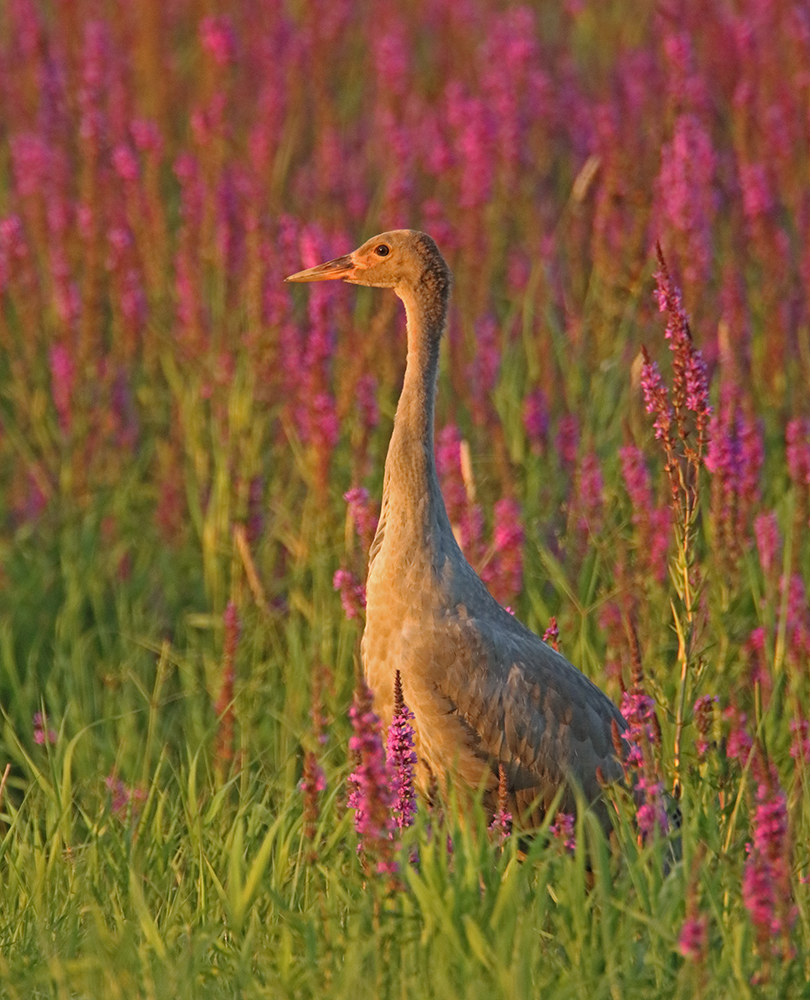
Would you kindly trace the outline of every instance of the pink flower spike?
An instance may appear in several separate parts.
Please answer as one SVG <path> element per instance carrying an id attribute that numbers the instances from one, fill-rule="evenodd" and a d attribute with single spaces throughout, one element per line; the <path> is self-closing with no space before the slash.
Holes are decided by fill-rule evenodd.
<path id="1" fill-rule="evenodd" d="M 366 594 L 365 587 L 350 570 L 340 569 L 335 572 L 333 579 L 333 588 L 339 592 L 344 613 L 348 619 L 362 618 L 366 604 Z"/>
<path id="2" fill-rule="evenodd" d="M 46 720 L 41 712 L 36 712 L 33 716 L 33 734 L 34 742 L 38 745 L 43 745 L 47 742 L 52 745 L 57 742 L 58 734 L 53 728 L 48 728 L 46 724 Z"/>
<path id="3" fill-rule="evenodd" d="M 753 745 L 753 741 L 746 728 L 747 720 L 747 713 L 740 713 L 733 705 L 724 710 L 724 717 L 732 723 L 726 747 L 726 754 L 729 759 L 737 759 L 741 767 L 745 766 Z"/>
<path id="4" fill-rule="evenodd" d="M 369 496 L 368 490 L 362 487 L 354 487 L 344 494 L 343 498 L 348 505 L 349 514 L 354 524 L 357 533 L 365 550 L 369 548 L 374 537 L 378 522 L 378 518 L 372 507 Z"/>
<path id="5" fill-rule="evenodd" d="M 754 521 L 754 531 L 760 563 L 763 572 L 767 578 L 778 557 L 781 549 L 781 537 L 777 517 L 775 511 L 763 511 L 757 515 Z"/>
<path id="6" fill-rule="evenodd" d="M 140 811 L 142 805 L 146 799 L 146 792 L 142 789 L 129 787 L 113 773 L 105 777 L 105 784 L 111 795 L 111 810 L 113 814 L 119 821 L 125 822 L 129 814 L 134 821 Z"/>
<path id="7" fill-rule="evenodd" d="M 570 853 L 574 853 L 576 846 L 576 841 L 574 833 L 575 827 L 575 819 L 574 815 L 562 812 L 558 812 L 554 823 L 550 825 L 549 832 L 556 838 L 563 843 L 564 848 Z"/>
<path id="8" fill-rule="evenodd" d="M 372 695 L 365 682 L 361 681 L 349 714 L 354 731 L 348 746 L 357 756 L 357 766 L 349 777 L 350 792 L 347 805 L 355 811 L 355 828 L 358 835 L 358 851 L 371 863 L 383 864 L 387 872 L 393 864 L 393 841 L 396 825 L 392 811 L 395 801 L 395 794 L 391 789 L 381 734 L 380 720 L 372 708 Z"/>
<path id="9" fill-rule="evenodd" d="M 507 806 L 508 800 L 508 788 L 506 772 L 504 765 L 499 763 L 499 780 L 497 798 L 497 806 L 494 812 L 492 820 L 488 828 L 490 833 L 495 836 L 501 849 L 511 834 L 513 817 Z"/>
<path id="10" fill-rule="evenodd" d="M 215 63 L 221 67 L 226 67 L 234 60 L 235 54 L 236 42 L 231 20 L 226 16 L 207 16 L 201 21 L 199 31 L 202 48 L 211 55 Z"/>
<path id="11" fill-rule="evenodd" d="M 386 755 L 391 781 L 391 787 L 396 796 L 393 808 L 393 815 L 397 825 L 400 830 L 413 824 L 416 813 L 416 801 L 414 778 L 417 756 L 414 748 L 415 742 L 415 734 L 411 721 L 415 718 L 403 698 L 400 671 L 395 672 L 394 711 L 386 742 Z"/>
<path id="12" fill-rule="evenodd" d="M 542 637 L 543 641 L 549 645 L 557 651 L 559 651 L 559 629 L 556 617 L 552 616 L 549 619 L 549 624 Z"/>
<path id="13" fill-rule="evenodd" d="M 682 927 L 678 942 L 678 949 L 681 954 L 690 961 L 695 962 L 703 961 L 706 957 L 707 947 L 708 918 L 704 916 L 687 918 Z"/>

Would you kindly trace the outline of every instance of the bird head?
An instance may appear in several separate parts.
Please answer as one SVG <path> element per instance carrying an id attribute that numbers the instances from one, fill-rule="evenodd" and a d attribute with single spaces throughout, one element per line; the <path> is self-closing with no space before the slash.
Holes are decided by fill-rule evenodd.
<path id="1" fill-rule="evenodd" d="M 426 275 L 442 279 L 441 283 L 449 289 L 449 270 L 432 238 L 426 234 L 411 230 L 395 230 L 375 236 L 351 253 L 287 277 L 286 282 L 308 282 L 332 280 L 343 280 L 352 284 L 388 288 L 400 291 L 415 289 L 426 280 Z"/>

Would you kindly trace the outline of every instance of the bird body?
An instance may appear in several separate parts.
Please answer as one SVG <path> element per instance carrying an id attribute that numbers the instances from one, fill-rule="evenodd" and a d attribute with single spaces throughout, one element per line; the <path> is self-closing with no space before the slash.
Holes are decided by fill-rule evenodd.
<path id="1" fill-rule="evenodd" d="M 361 650 L 366 680 L 373 693 L 375 710 L 387 726 L 392 721 L 395 671 L 400 671 L 404 699 L 413 712 L 419 778 L 424 787 L 453 775 L 473 789 L 483 785 L 492 797 L 502 766 L 515 812 L 523 816 L 532 802 L 546 808 L 563 786 L 562 809 L 573 811 L 572 778 L 591 802 L 599 800 L 600 782 L 620 779 L 623 771 L 614 751 L 613 730 L 623 731 L 627 725 L 615 705 L 591 681 L 496 602 L 464 556 L 451 529 L 440 487 L 434 457 L 434 409 L 440 342 L 445 324 L 450 287 L 450 272 L 433 240 L 425 234 L 401 229 L 374 237 L 352 254 L 291 276 L 287 281 L 337 280 L 393 288 L 406 306 L 408 349 L 406 371 L 386 461 L 381 515 L 369 556 L 366 621 Z"/>

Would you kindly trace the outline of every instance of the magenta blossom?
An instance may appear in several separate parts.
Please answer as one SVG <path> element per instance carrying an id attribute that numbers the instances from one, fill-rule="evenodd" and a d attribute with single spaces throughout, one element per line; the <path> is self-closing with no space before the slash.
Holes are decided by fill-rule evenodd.
<path id="1" fill-rule="evenodd" d="M 741 767 L 744 767 L 753 746 L 753 741 L 747 729 L 747 714 L 739 712 L 735 706 L 729 706 L 723 713 L 725 718 L 730 721 L 731 725 L 730 731 L 726 746 L 726 753 L 728 758 L 738 760 Z"/>
<path id="2" fill-rule="evenodd" d="M 400 673 L 397 669 L 395 676 L 394 712 L 387 736 L 386 747 L 386 756 L 390 777 L 390 785 L 396 797 L 393 807 L 393 815 L 397 826 L 400 830 L 413 824 L 416 813 L 416 800 L 414 784 L 414 778 L 417 756 L 414 747 L 414 739 L 415 735 L 412 723 L 414 716 L 403 699 Z"/>
<path id="3" fill-rule="evenodd" d="M 105 784 L 111 795 L 111 809 L 114 816 L 123 823 L 127 818 L 129 813 L 134 820 L 146 799 L 146 791 L 140 788 L 133 788 L 129 787 L 112 773 L 105 778 Z"/>
<path id="4" fill-rule="evenodd" d="M 549 619 L 549 623 L 541 639 L 557 651 L 559 651 L 559 629 L 556 617 L 552 616 Z"/>
<path id="5" fill-rule="evenodd" d="M 490 833 L 495 836 L 500 847 L 504 845 L 511 834 L 513 817 L 508 808 L 508 792 L 506 771 L 503 764 L 499 764 L 499 780 L 497 798 L 497 805 L 491 822 L 488 828 Z"/>
<path id="6" fill-rule="evenodd" d="M 34 728 L 33 735 L 35 743 L 39 745 L 44 745 L 46 741 L 51 744 L 55 744 L 57 740 L 57 732 L 52 728 L 47 727 L 47 721 L 42 712 L 36 712 L 33 716 L 33 724 Z"/>
<path id="7" fill-rule="evenodd" d="M 705 915 L 697 917 L 691 917 L 684 922 L 679 935 L 678 944 L 678 950 L 684 957 L 693 962 L 703 961 L 707 953 L 707 941 L 708 919 Z"/>
<path id="8" fill-rule="evenodd" d="M 362 680 L 349 713 L 354 732 L 348 746 L 356 755 L 358 763 L 349 778 L 350 791 L 348 805 L 355 811 L 355 828 L 358 835 L 358 853 L 362 852 L 371 863 L 375 862 L 378 873 L 394 873 L 397 865 L 393 859 L 393 841 L 396 825 L 392 811 L 397 799 L 390 786 L 379 718 L 372 709 L 372 694 Z"/>
<path id="9" fill-rule="evenodd" d="M 799 913 L 791 897 L 790 872 L 791 863 L 786 796 L 779 784 L 775 767 L 759 759 L 756 804 L 752 825 L 753 840 L 745 846 L 748 853 L 743 880 L 743 900 L 755 929 L 760 947 L 769 952 L 774 948 L 774 939 L 781 938 L 784 953 L 790 952 L 790 933 Z"/>
<path id="10" fill-rule="evenodd" d="M 333 588 L 339 592 L 344 613 L 348 619 L 362 618 L 366 604 L 366 592 L 365 587 L 352 572 L 346 569 L 340 569 L 335 572 L 333 579 Z"/>
<path id="11" fill-rule="evenodd" d="M 575 819 L 574 815 L 562 812 L 558 812 L 554 823 L 549 826 L 549 833 L 554 837 L 563 843 L 564 848 L 570 853 L 574 853 L 576 845 L 576 839 L 574 834 L 575 826 Z"/>
<path id="12" fill-rule="evenodd" d="M 494 545 L 495 553 L 490 563 L 483 568 L 482 577 L 489 586 L 494 595 L 501 603 L 505 603 L 521 592 L 523 583 L 523 560 L 522 551 L 525 535 L 521 517 L 520 505 L 513 498 L 504 498 L 496 502 L 494 510 Z"/>
<path id="13" fill-rule="evenodd" d="M 754 531 L 760 563 L 763 572 L 767 578 L 779 555 L 781 546 L 781 537 L 776 512 L 771 510 L 759 513 L 754 520 Z"/>
<path id="14" fill-rule="evenodd" d="M 671 405 L 669 401 L 669 394 L 658 367 L 657 362 L 650 360 L 645 350 L 643 349 L 644 360 L 642 365 L 641 384 L 647 412 L 655 415 L 654 427 L 656 439 L 662 440 L 666 443 L 671 445 L 671 429 L 674 417 Z"/>
<path id="15" fill-rule="evenodd" d="M 364 549 L 368 551 L 377 528 L 378 518 L 371 504 L 368 491 L 362 487 L 354 487 L 345 493 L 343 497 L 348 505 L 349 513 Z"/>

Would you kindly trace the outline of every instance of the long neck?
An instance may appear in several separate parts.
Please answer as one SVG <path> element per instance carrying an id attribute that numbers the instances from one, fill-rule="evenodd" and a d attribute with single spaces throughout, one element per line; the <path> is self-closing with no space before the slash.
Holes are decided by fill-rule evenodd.
<path id="1" fill-rule="evenodd" d="M 384 501 L 389 508 L 388 515 L 396 510 L 396 519 L 403 527 L 408 524 L 417 529 L 430 528 L 445 512 L 435 464 L 434 451 L 434 406 L 440 342 L 446 314 L 446 302 L 443 297 L 408 292 L 400 294 L 406 309 L 408 346 L 406 370 L 385 468 Z"/>

